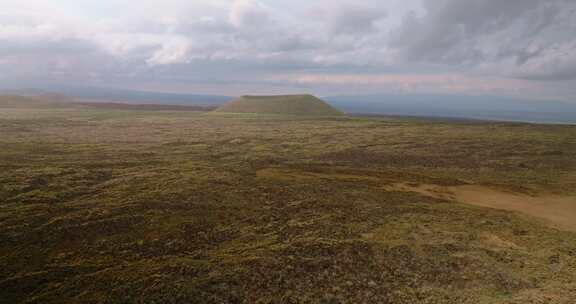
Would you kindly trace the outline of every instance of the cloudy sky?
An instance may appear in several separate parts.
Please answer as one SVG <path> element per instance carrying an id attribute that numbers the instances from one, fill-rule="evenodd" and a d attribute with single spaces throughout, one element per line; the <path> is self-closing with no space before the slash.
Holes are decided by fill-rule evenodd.
<path id="1" fill-rule="evenodd" d="M 497 95 L 568 100 L 576 102 L 576 1 L 570 0 L 210 0 L 0 0 L 0 84 L 24 87 L 55 84 L 82 85 L 164 91 L 225 94 L 310 92 L 322 95 L 391 93 Z"/>

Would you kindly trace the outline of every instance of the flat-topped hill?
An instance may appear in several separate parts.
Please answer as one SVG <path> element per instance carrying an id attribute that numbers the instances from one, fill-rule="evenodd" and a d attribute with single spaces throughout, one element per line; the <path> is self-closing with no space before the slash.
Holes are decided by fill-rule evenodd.
<path id="1" fill-rule="evenodd" d="M 274 114 L 301 115 L 318 116 L 340 116 L 345 115 L 341 112 L 317 97 L 310 95 L 279 95 L 277 96 L 244 96 L 237 98 L 217 109 L 216 112 L 235 113 L 251 113 Z"/>

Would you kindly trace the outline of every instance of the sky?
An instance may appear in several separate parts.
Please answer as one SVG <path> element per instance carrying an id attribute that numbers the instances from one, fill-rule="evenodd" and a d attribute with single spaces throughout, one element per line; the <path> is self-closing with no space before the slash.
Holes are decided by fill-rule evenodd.
<path id="1" fill-rule="evenodd" d="M 0 84 L 5 87 L 28 87 L 54 85 L 80 85 L 156 91 L 230 95 L 253 94 L 310 93 L 322 95 L 394 94 L 449 94 L 483 96 L 511 96 L 529 99 L 550 99 L 576 102 L 576 1 L 568 0 L 304 0 L 0 0 Z"/>

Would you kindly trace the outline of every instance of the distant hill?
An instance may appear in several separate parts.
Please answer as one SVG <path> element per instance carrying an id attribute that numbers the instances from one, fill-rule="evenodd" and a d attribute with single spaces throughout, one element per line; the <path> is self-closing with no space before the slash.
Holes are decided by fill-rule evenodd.
<path id="1" fill-rule="evenodd" d="M 190 106 L 221 106 L 233 97 L 228 96 L 184 93 L 171 93 L 133 90 L 109 88 L 89 87 L 61 87 L 53 89 L 63 94 L 87 101 L 94 102 L 102 101 L 103 102 L 124 103 L 147 104 L 160 104 Z"/>
<path id="2" fill-rule="evenodd" d="M 317 97 L 310 95 L 279 95 L 277 96 L 244 96 L 237 98 L 217 109 L 216 112 L 237 113 L 250 113 L 273 114 L 302 115 L 315 116 L 340 116 L 345 115 L 341 112 Z"/>
<path id="3" fill-rule="evenodd" d="M 206 112 L 215 110 L 218 107 L 212 106 L 199 106 L 191 105 L 187 106 L 183 105 L 155 104 L 134 104 L 122 103 L 100 102 L 77 102 L 75 104 L 90 108 L 104 109 L 113 110 L 124 110 L 147 111 L 195 111 Z"/>
<path id="4" fill-rule="evenodd" d="M 55 94 L 46 94 L 48 95 L 31 96 L 9 95 L 0 95 L 0 108 L 58 108 L 71 107 L 75 105 L 72 102 L 73 100 L 64 96 Z"/>
<path id="5" fill-rule="evenodd" d="M 229 101 L 232 97 L 228 96 L 218 95 L 179 93 L 173 93 L 124 89 L 98 87 L 84 86 L 50 86 L 52 87 L 40 88 L 6 89 L 0 89 L 0 95 L 38 96 L 43 95 L 58 94 L 62 96 L 69 96 L 75 99 L 88 102 L 121 103 L 140 104 L 172 105 L 193 106 L 219 106 L 224 104 Z"/>
<path id="6" fill-rule="evenodd" d="M 53 92 L 35 88 L 23 88 L 19 89 L 0 89 L 0 95 L 9 95 L 28 96 L 37 96 L 49 94 L 54 94 Z"/>
<path id="7" fill-rule="evenodd" d="M 157 104 L 136 104 L 122 103 L 100 102 L 79 102 L 69 97 L 59 94 L 51 93 L 36 96 L 29 94 L 25 96 L 19 95 L 0 95 L 0 109 L 42 109 L 65 108 L 85 108 L 109 110 L 123 110 L 146 111 L 198 111 L 205 112 L 215 110 L 216 106 L 203 106 L 191 105 L 187 106 L 181 105 Z"/>

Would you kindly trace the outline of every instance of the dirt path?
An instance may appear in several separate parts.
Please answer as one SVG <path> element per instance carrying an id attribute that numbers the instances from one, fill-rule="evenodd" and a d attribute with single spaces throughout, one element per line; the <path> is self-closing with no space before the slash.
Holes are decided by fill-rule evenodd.
<path id="1" fill-rule="evenodd" d="M 450 187 L 444 187 L 436 185 L 425 185 L 413 186 L 406 184 L 395 184 L 385 187 L 391 190 L 414 192 L 433 197 L 445 199 L 451 199 L 464 203 L 479 206 L 512 211 L 518 211 L 545 220 L 558 228 L 572 231 L 576 231 L 576 196 L 571 196 L 543 195 L 539 196 L 531 196 L 524 194 L 500 191 L 484 186 L 471 185 Z"/>
<path id="2" fill-rule="evenodd" d="M 504 210 L 518 211 L 531 216 L 542 219 L 557 228 L 576 232 L 576 196 L 545 195 L 533 196 L 525 194 L 494 189 L 486 186 L 474 185 L 444 186 L 437 184 L 431 177 L 426 181 L 421 181 L 424 177 L 419 175 L 401 174 L 397 172 L 386 172 L 385 176 L 375 171 L 344 168 L 333 168 L 329 170 L 325 168 L 315 170 L 296 168 L 267 168 L 257 171 L 258 177 L 295 181 L 317 180 L 321 179 L 354 181 L 362 183 L 366 182 L 375 183 L 385 183 L 384 189 L 391 191 L 415 192 L 424 195 L 437 198 L 451 200 L 473 205 Z M 410 180 L 410 182 L 404 182 L 390 183 L 392 178 L 396 180 Z"/>

